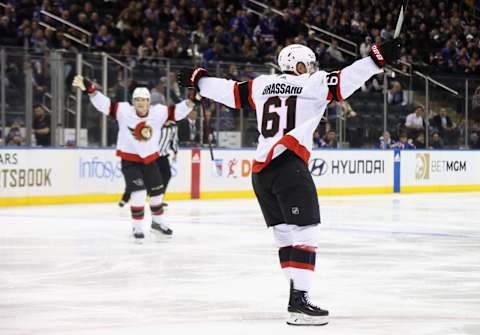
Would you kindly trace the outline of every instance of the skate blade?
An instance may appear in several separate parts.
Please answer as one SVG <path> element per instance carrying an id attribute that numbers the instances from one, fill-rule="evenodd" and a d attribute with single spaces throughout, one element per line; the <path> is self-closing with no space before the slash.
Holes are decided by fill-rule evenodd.
<path id="1" fill-rule="evenodd" d="M 173 235 L 173 233 L 171 233 L 169 234 L 160 230 L 154 229 L 151 228 L 150 231 L 155 235 L 159 237 L 171 238 Z"/>
<path id="2" fill-rule="evenodd" d="M 329 319 L 328 315 L 326 316 L 310 316 L 305 314 L 297 313 L 290 313 L 290 315 L 286 322 L 288 325 L 301 326 L 322 326 L 328 324 Z"/>

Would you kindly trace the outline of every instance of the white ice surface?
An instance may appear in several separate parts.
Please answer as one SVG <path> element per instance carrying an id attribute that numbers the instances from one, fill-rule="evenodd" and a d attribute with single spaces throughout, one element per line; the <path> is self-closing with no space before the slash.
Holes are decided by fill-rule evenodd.
<path id="1" fill-rule="evenodd" d="M 174 231 L 173 239 L 159 238 L 148 233 L 144 243 L 135 243 L 130 235 L 129 209 L 118 209 L 115 204 L 102 204 L 0 208 L 0 334 L 63 334 L 136 334 L 259 334 L 263 335 L 300 334 L 416 334 L 480 334 L 480 193 L 446 194 L 320 197 L 322 221 L 321 243 L 318 251 L 313 298 L 321 306 L 330 310 L 330 324 L 323 327 L 292 327 L 284 324 L 289 287 L 280 269 L 272 233 L 265 228 L 256 200 L 194 201 L 170 202 L 167 215 Z"/>

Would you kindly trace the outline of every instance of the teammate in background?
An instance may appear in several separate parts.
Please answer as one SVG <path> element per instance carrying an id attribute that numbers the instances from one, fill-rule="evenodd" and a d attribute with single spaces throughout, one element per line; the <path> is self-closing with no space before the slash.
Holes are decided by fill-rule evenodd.
<path id="1" fill-rule="evenodd" d="M 175 163 L 178 151 L 178 129 L 174 120 L 167 120 L 161 129 L 160 135 L 159 148 L 159 158 L 155 161 L 159 169 L 163 179 L 165 187 L 165 193 L 168 186 L 169 181 L 171 178 L 171 169 L 169 157 L 172 152 L 172 163 Z M 121 200 L 118 205 L 122 207 L 129 202 L 131 195 L 131 191 L 127 188 L 126 188 Z M 165 207 L 166 205 L 164 202 L 163 204 Z"/>
<path id="2" fill-rule="evenodd" d="M 390 40 L 379 46 L 372 46 L 369 56 L 357 61 L 341 70 L 329 73 L 315 70 L 316 61 L 314 52 L 306 46 L 297 44 L 289 45 L 280 51 L 277 61 L 283 74 L 273 75 L 262 75 L 252 80 L 242 82 L 210 77 L 205 69 L 199 68 L 181 71 L 178 75 L 179 84 L 186 87 L 194 87 L 203 96 L 233 108 L 242 108 L 249 107 L 256 110 L 259 139 L 252 171 L 253 187 L 268 227 L 273 227 L 273 233 L 279 247 L 279 257 L 281 266 L 290 283 L 290 294 L 288 308 L 290 315 L 286 323 L 293 325 L 324 325 L 328 323 L 328 312 L 310 302 L 309 295 L 314 273 L 320 221 L 319 205 L 315 185 L 307 166 L 311 151 L 313 134 L 328 104 L 333 100 L 340 101 L 348 97 L 371 77 L 382 72 L 383 65 L 396 59 L 400 56 L 398 40 Z"/>
<path id="3" fill-rule="evenodd" d="M 90 100 L 97 110 L 117 120 L 119 127 L 117 146 L 117 154 L 121 159 L 122 172 L 128 189 L 131 190 L 131 211 L 133 236 L 139 239 L 144 238 L 143 222 L 147 191 L 150 196 L 150 207 L 152 215 L 151 230 L 171 235 L 172 231 L 164 219 L 163 198 L 165 190 L 165 183 L 159 170 L 158 166 L 155 162 L 159 156 L 158 149 L 160 137 L 160 130 L 167 120 L 173 121 L 183 119 L 194 107 L 194 100 L 185 100 L 171 106 L 159 105 L 150 106 L 150 94 L 147 88 L 138 87 L 134 90 L 132 98 L 133 106 L 127 102 L 114 102 L 97 90 L 93 83 L 85 79 L 80 75 L 76 75 L 72 85 L 89 94 Z"/>

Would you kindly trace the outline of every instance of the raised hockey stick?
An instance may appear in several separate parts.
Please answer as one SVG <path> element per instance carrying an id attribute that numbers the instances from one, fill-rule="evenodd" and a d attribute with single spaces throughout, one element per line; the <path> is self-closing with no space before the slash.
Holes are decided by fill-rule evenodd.
<path id="1" fill-rule="evenodd" d="M 407 8 L 408 4 L 408 0 L 404 0 L 404 2 L 401 7 L 395 30 L 393 38 L 395 39 L 399 37 L 403 23 L 404 19 L 404 14 Z"/>

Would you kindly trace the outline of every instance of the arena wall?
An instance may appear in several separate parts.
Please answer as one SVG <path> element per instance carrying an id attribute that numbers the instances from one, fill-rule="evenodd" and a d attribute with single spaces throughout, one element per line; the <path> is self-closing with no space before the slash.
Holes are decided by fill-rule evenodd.
<path id="1" fill-rule="evenodd" d="M 363 194 L 462 191 L 480 191 L 480 151 L 431 151 L 425 150 L 405 151 L 381 150 L 318 150 L 313 152 L 309 164 L 313 179 L 320 195 Z M 112 149 L 0 149 L 0 206 L 98 202 L 118 201 L 124 187 L 124 183 L 119 160 Z M 179 152 L 177 163 L 173 168 L 173 176 L 166 199 L 174 200 L 198 198 L 202 199 L 254 197 L 250 180 L 254 150 L 215 150 L 215 157 L 212 161 L 208 150 L 184 149 Z"/>

